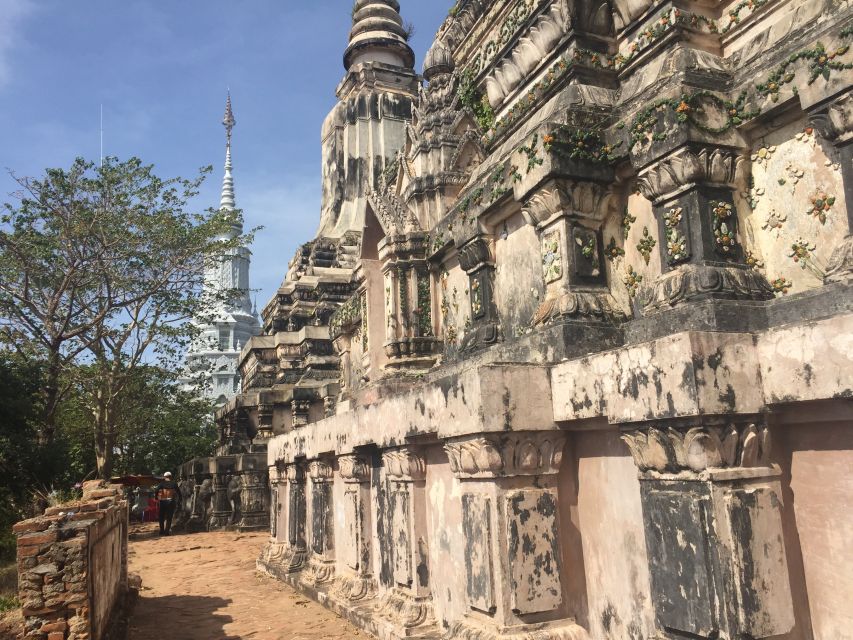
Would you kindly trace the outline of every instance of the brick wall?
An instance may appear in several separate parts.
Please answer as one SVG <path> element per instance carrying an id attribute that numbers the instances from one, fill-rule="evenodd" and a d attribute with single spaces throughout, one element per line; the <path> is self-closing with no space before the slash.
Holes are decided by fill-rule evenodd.
<path id="1" fill-rule="evenodd" d="M 43 640 L 100 640 L 104 638 L 112 615 L 127 590 L 127 536 L 128 508 L 120 489 L 95 481 L 84 483 L 84 496 L 81 501 L 50 508 L 42 516 L 18 523 L 12 528 L 17 536 L 17 553 L 19 584 L 19 597 L 25 622 L 23 638 Z"/>

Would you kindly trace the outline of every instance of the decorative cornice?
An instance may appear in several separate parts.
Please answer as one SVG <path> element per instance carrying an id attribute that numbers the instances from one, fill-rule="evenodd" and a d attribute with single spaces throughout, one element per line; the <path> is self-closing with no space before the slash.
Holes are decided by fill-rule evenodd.
<path id="1" fill-rule="evenodd" d="M 305 470 L 303 464 L 290 464 L 285 467 L 285 476 L 289 484 L 301 484 L 305 482 Z"/>

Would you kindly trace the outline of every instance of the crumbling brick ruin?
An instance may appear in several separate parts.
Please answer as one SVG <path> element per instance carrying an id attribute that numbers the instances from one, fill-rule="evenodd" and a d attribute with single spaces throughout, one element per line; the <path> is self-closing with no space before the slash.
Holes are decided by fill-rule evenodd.
<path id="1" fill-rule="evenodd" d="M 851 271 L 853 267 L 853 9 L 836 0 L 459 0 L 440 29 L 418 76 L 396 0 L 356 0 L 339 99 L 322 129 L 323 196 L 318 235 L 297 251 L 280 289 L 263 311 L 263 335 L 252 339 L 241 354 L 242 393 L 219 413 L 221 435 L 268 451 L 271 537 L 258 565 L 382 638 L 549 639 L 851 638 L 853 575 L 850 467 L 853 462 Z"/>
<path id="2" fill-rule="evenodd" d="M 128 508 L 120 488 L 110 487 L 98 481 L 84 482 L 82 500 L 47 509 L 43 516 L 23 521 L 13 527 L 17 540 L 17 557 L 19 581 L 19 593 L 24 621 L 23 639 L 32 640 L 101 640 L 109 637 L 109 631 L 124 603 L 128 581 Z"/>

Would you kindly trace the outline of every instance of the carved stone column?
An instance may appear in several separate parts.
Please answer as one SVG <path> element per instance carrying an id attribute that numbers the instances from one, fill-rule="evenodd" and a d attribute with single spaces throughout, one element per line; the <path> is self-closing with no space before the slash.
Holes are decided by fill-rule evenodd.
<path id="1" fill-rule="evenodd" d="M 278 577 L 283 578 L 304 568 L 307 556 L 306 533 L 306 511 L 305 472 L 302 464 L 291 464 L 284 466 L 283 472 L 278 473 L 278 493 L 283 494 L 279 496 L 275 532 L 271 541 L 263 553 L 260 560 L 261 568 Z"/>
<path id="2" fill-rule="evenodd" d="M 364 457 L 357 455 L 347 455 L 338 458 L 340 476 L 345 486 L 343 507 L 346 538 L 339 541 L 339 560 L 342 568 L 335 580 L 334 597 L 349 603 L 360 603 L 373 598 L 376 593 L 376 586 L 372 574 L 371 551 L 371 526 L 370 492 L 371 470 L 369 463 Z"/>
<path id="3" fill-rule="evenodd" d="M 764 425 L 738 421 L 731 424 L 649 425 L 626 431 L 623 436 L 639 469 L 646 537 L 656 618 L 660 634 L 666 638 L 763 638 L 787 633 L 795 626 L 781 518 L 782 500 L 779 468 L 769 462 L 770 434 Z"/>
<path id="4" fill-rule="evenodd" d="M 853 92 L 848 92 L 841 97 L 821 106 L 810 114 L 810 122 L 822 137 L 836 147 L 839 153 L 847 213 L 847 232 L 845 237 L 831 255 L 826 272 L 825 282 L 853 282 Z"/>
<path id="5" fill-rule="evenodd" d="M 415 635 L 426 635 L 435 628 L 430 581 L 430 571 L 426 538 L 426 491 L 425 487 L 426 461 L 422 454 L 413 447 L 404 447 L 383 452 L 383 462 L 389 487 L 388 500 L 391 528 L 390 535 L 393 587 L 384 594 L 378 608 L 379 615 L 393 637 L 407 637 Z"/>
<path id="6" fill-rule="evenodd" d="M 240 473 L 239 498 L 240 511 L 239 530 L 258 530 L 267 528 L 269 524 L 269 506 L 270 496 L 267 472 L 264 458 L 250 455 L 243 455 L 238 458 L 238 469 Z"/>
<path id="7" fill-rule="evenodd" d="M 208 524 L 210 530 L 223 529 L 231 523 L 232 515 L 232 506 L 228 496 L 228 487 L 236 472 L 236 462 L 234 458 L 219 456 L 213 460 L 215 467 L 213 475 L 213 493 L 211 501 L 212 512 Z"/>
<path id="8" fill-rule="evenodd" d="M 651 311 L 703 299 L 741 299 L 764 300 L 773 298 L 773 291 L 765 277 L 745 264 L 745 253 L 739 241 L 739 223 L 733 195 L 739 170 L 745 160 L 739 149 L 688 144 L 676 149 L 640 172 L 638 183 L 642 194 L 652 201 L 659 228 L 662 276 L 641 294 L 640 298 L 646 310 Z"/>
<path id="9" fill-rule="evenodd" d="M 311 482 L 309 529 L 310 549 L 310 557 L 306 574 L 302 578 L 304 583 L 315 586 L 331 582 L 334 576 L 335 569 L 334 518 L 332 489 L 333 469 L 330 459 L 309 461 L 308 472 Z"/>
<path id="10" fill-rule="evenodd" d="M 471 309 L 471 326 L 464 336 L 461 345 L 461 351 L 472 350 L 494 344 L 500 340 L 500 331 L 497 310 L 494 300 L 494 284 L 495 266 L 491 238 L 482 235 L 474 238 L 459 249 L 459 264 L 469 277 L 469 293 Z"/>
<path id="11" fill-rule="evenodd" d="M 284 468 L 277 465 L 270 467 L 268 473 L 270 485 L 270 511 L 269 515 L 270 531 L 270 540 L 262 551 L 258 563 L 260 570 L 269 570 L 269 565 L 275 564 L 279 566 L 285 556 L 288 546 L 286 540 L 286 524 L 283 520 L 283 507 L 282 500 L 286 493 L 287 483 Z"/>
<path id="12" fill-rule="evenodd" d="M 596 182 L 561 179 L 550 179 L 530 195 L 525 204 L 523 212 L 528 222 L 536 227 L 541 245 L 542 274 L 545 285 L 545 296 L 532 321 L 533 326 L 561 319 L 578 319 L 586 322 L 607 321 L 615 317 L 622 318 L 624 314 L 610 294 L 604 262 L 604 249 L 601 231 L 613 196 L 609 187 Z"/>
<path id="13" fill-rule="evenodd" d="M 586 637 L 586 632 L 567 616 L 562 587 L 557 474 L 561 463 L 565 437 L 561 431 L 474 435 L 449 441 L 445 445 L 452 471 L 462 484 L 463 522 L 467 612 L 464 619 L 454 624 L 446 637 L 476 640 L 507 638 L 535 637 L 543 640 Z"/>

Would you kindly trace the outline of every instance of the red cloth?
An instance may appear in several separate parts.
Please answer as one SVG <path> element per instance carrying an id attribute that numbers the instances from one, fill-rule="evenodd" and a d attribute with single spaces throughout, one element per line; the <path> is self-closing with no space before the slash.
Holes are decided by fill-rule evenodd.
<path id="1" fill-rule="evenodd" d="M 158 521 L 159 517 L 159 508 L 158 501 L 150 497 L 148 501 L 148 507 L 143 511 L 142 522 L 153 522 Z"/>

